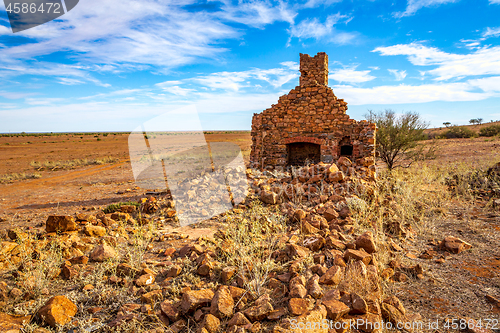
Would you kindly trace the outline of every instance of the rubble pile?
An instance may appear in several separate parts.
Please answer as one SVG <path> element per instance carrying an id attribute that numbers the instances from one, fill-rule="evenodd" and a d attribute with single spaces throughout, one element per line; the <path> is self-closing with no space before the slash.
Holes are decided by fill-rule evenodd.
<path id="1" fill-rule="evenodd" d="M 179 246 L 183 235 L 166 232 L 163 224 L 176 221 L 175 204 L 170 200 L 144 197 L 139 208 L 124 204 L 118 211 L 106 214 L 102 211 L 81 213 L 74 216 L 49 216 L 43 229 L 13 229 L 6 232 L 0 246 L 1 263 L 0 302 L 2 308 L 22 310 L 26 320 L 41 327 L 38 332 L 63 326 L 67 329 L 77 328 L 100 332 L 126 331 L 143 332 L 197 332 L 204 333 L 229 332 L 382 332 L 382 322 L 396 324 L 421 320 L 419 315 L 408 312 L 396 296 L 384 294 L 381 283 L 403 283 L 413 278 L 422 279 L 426 273 L 420 265 L 404 265 L 397 258 L 402 249 L 396 238 L 384 240 L 371 230 L 359 228 L 352 216 L 353 207 L 369 205 L 377 190 L 374 175 L 361 173 L 352 167 L 348 158 L 340 158 L 335 165 L 322 163 L 285 172 L 247 170 L 250 193 L 235 209 L 213 218 L 223 224 L 213 237 L 199 237 Z M 459 253 L 470 248 L 470 244 L 448 236 L 435 250 Z M 19 318 L 13 316 L 11 328 L 20 332 Z M 246 247 L 253 249 L 247 251 L 249 258 L 238 258 Z M 381 256 L 392 259 L 384 262 Z"/>

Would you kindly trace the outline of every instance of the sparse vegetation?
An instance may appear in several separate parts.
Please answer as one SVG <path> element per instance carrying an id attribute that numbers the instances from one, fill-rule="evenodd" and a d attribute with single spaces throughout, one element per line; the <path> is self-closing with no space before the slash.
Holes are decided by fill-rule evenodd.
<path id="1" fill-rule="evenodd" d="M 445 137 L 449 139 L 454 138 L 473 138 L 478 136 L 478 134 L 474 131 L 466 127 L 462 126 L 453 126 L 447 130 L 444 134 Z"/>
<path id="2" fill-rule="evenodd" d="M 119 211 L 122 206 L 127 205 L 138 207 L 140 207 L 141 204 L 137 202 L 119 202 L 121 203 L 116 203 L 108 205 L 107 207 L 103 209 L 103 212 L 106 214 L 112 213 L 118 211 Z"/>
<path id="3" fill-rule="evenodd" d="M 376 113 L 370 110 L 365 116 L 368 121 L 376 123 L 377 127 L 377 140 L 376 149 L 380 158 L 387 166 L 390 171 L 399 166 L 409 166 L 419 154 L 413 149 L 417 147 L 417 142 L 426 138 L 423 131 L 429 126 L 417 113 L 409 112 L 398 116 L 393 110 L 388 109 L 383 112 Z"/>
<path id="4" fill-rule="evenodd" d="M 35 179 L 41 178 L 43 176 L 39 173 L 10 173 L 12 174 L 8 174 L 0 175 L 0 183 L 7 183 L 20 180 Z"/>
<path id="5" fill-rule="evenodd" d="M 91 159 L 78 159 L 63 161 L 47 161 L 41 162 L 37 161 L 33 161 L 29 164 L 38 171 L 45 170 L 53 171 L 57 170 L 66 169 L 72 169 L 78 167 L 86 166 L 91 165 L 98 165 L 110 163 L 114 163 L 118 161 L 118 159 L 113 157 L 103 157 L 105 158 Z"/>

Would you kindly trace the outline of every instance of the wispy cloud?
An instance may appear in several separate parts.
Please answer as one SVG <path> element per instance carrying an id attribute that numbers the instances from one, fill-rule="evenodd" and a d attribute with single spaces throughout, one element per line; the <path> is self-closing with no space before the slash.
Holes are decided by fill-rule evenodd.
<path id="1" fill-rule="evenodd" d="M 487 27 L 486 31 L 481 35 L 485 38 L 494 37 L 499 37 L 500 35 L 500 27 L 493 28 Z M 499 0 L 499 4 L 500 2 L 500 0 Z"/>
<path id="2" fill-rule="evenodd" d="M 500 81 L 500 77 L 486 79 L 472 80 L 467 82 L 453 83 L 442 83 L 415 85 L 378 86 L 370 88 L 362 88 L 345 85 L 332 86 L 338 96 L 341 96 L 352 105 L 377 104 L 394 104 L 423 103 L 437 101 L 461 102 L 466 101 L 477 101 L 486 99 L 492 97 L 500 97 L 500 88 L 497 88 Z"/>
<path id="3" fill-rule="evenodd" d="M 304 4 L 304 8 L 315 8 L 323 5 L 323 6 L 327 7 L 332 5 L 333 4 L 338 3 L 343 1 L 341 0 L 309 0 Z"/>
<path id="4" fill-rule="evenodd" d="M 443 52 L 434 47 L 428 47 L 418 43 L 413 43 L 409 44 L 402 44 L 386 47 L 378 47 L 371 52 L 378 52 L 382 55 L 386 56 L 405 55 L 413 65 L 422 66 L 437 66 L 437 68 L 427 71 L 427 73 L 435 76 L 435 80 L 439 81 L 470 76 L 487 75 L 496 75 L 500 74 L 500 46 L 490 47 L 482 47 L 468 54 L 456 54 Z"/>
<path id="5" fill-rule="evenodd" d="M 237 72 L 220 72 L 194 78 L 190 79 L 190 80 L 212 89 L 219 89 L 237 91 L 244 87 L 252 86 L 253 84 L 248 81 L 249 79 L 264 81 L 276 88 L 280 87 L 291 80 L 299 77 L 299 73 L 297 72 L 298 64 L 294 62 L 285 62 L 280 65 L 284 66 L 280 68 L 264 69 L 255 68 L 250 70 Z"/>
<path id="6" fill-rule="evenodd" d="M 339 44 L 345 44 L 351 42 L 357 35 L 356 33 L 339 31 L 333 26 L 340 23 L 347 23 L 353 18 L 350 16 L 338 13 L 333 15 L 329 15 L 323 23 L 316 18 L 308 18 L 295 25 L 291 26 L 289 30 L 290 37 L 289 44 L 292 38 L 298 38 L 299 40 L 312 38 L 318 40 L 322 40 Z"/>
<path id="7" fill-rule="evenodd" d="M 396 81 L 402 81 L 407 75 L 406 70 L 402 70 L 388 69 L 389 72 L 395 76 Z"/>
<path id="8" fill-rule="evenodd" d="M 244 31 L 234 23 L 260 28 L 278 21 L 293 23 L 296 12 L 283 1 L 245 2 L 234 4 L 229 1 L 225 1 L 213 11 L 207 10 L 189 10 L 185 6 L 196 5 L 195 1 L 144 0 L 139 2 L 132 0 L 87 0 L 59 19 L 19 33 L 18 36 L 29 38 L 33 42 L 10 46 L 1 45 L 0 73 L 11 71 L 10 75 L 16 75 L 40 73 L 47 70 L 50 66 L 60 69 L 64 66 L 31 61 L 38 57 L 60 52 L 68 52 L 73 63 L 81 67 L 80 72 L 103 71 L 111 71 L 115 72 L 159 68 L 169 69 L 198 61 L 217 61 L 227 49 L 220 42 L 241 37 Z M 58 80 L 62 84 L 76 84 L 80 81 L 101 84 L 99 80 L 92 79 L 90 75 L 77 74 L 73 71 L 73 75 L 61 74 L 65 79 Z M 4 26 L 0 26 L 0 35 L 8 35 L 12 32 Z"/>
<path id="9" fill-rule="evenodd" d="M 458 2 L 460 0 L 408 0 L 406 10 L 403 12 L 397 12 L 393 13 L 393 16 L 399 18 L 407 16 L 411 16 L 413 15 L 419 10 L 425 7 L 436 7 L 445 4 Z M 500 1 L 500 0 L 494 0 L 496 1 Z"/>
<path id="10" fill-rule="evenodd" d="M 330 78 L 341 83 L 345 82 L 352 83 L 360 83 L 370 81 L 376 78 L 368 73 L 372 72 L 370 70 L 358 71 L 356 70 L 356 66 L 352 68 L 336 69 L 332 70 L 332 74 L 329 74 L 329 78 Z"/>

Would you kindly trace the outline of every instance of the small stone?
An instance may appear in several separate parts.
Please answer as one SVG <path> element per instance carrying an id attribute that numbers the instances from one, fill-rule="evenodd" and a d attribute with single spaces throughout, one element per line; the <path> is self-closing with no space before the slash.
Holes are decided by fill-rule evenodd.
<path id="1" fill-rule="evenodd" d="M 88 284 L 83 287 L 83 291 L 89 291 L 95 288 L 94 287 L 92 284 Z"/>
<path id="2" fill-rule="evenodd" d="M 216 333 L 219 329 L 220 325 L 220 321 L 218 318 L 211 314 L 207 314 L 204 318 L 204 319 L 201 326 L 206 329 L 209 333 Z"/>
<path id="3" fill-rule="evenodd" d="M 387 321 L 389 321 L 396 325 L 400 324 L 405 322 L 405 318 L 403 313 L 400 312 L 400 311 L 390 304 L 386 303 L 382 303 L 381 309 L 382 317 Z"/>
<path id="4" fill-rule="evenodd" d="M 140 271 L 134 268 L 130 265 L 125 263 L 122 263 L 118 265 L 116 269 L 116 275 L 120 277 L 132 277 L 136 276 L 139 272 Z"/>
<path id="5" fill-rule="evenodd" d="M 317 275 L 313 275 L 309 280 L 307 283 L 307 290 L 309 295 L 316 299 L 323 297 L 323 290 L 319 284 L 320 277 Z"/>
<path id="6" fill-rule="evenodd" d="M 223 284 L 224 283 L 228 283 L 233 277 L 236 273 L 237 272 L 237 268 L 233 266 L 227 266 L 229 267 L 224 267 L 222 270 L 221 276 Z"/>
<path id="7" fill-rule="evenodd" d="M 340 282 L 342 275 L 342 273 L 340 267 L 334 265 L 334 266 L 330 267 L 326 273 L 319 279 L 319 283 L 329 285 L 338 285 Z"/>
<path id="8" fill-rule="evenodd" d="M 255 321 L 261 321 L 267 317 L 269 313 L 273 311 L 274 310 L 272 306 L 269 302 L 266 301 L 261 304 L 253 306 L 244 311 L 244 314 L 248 317 L 250 321 L 254 322 Z"/>
<path id="9" fill-rule="evenodd" d="M 224 317 L 228 317 L 232 316 L 234 307 L 234 301 L 231 295 L 229 288 L 226 286 L 220 286 L 216 292 L 211 302 L 210 313 L 220 318 Z"/>
<path id="10" fill-rule="evenodd" d="M 383 300 L 383 303 L 386 303 L 391 305 L 397 309 L 404 315 L 406 314 L 406 311 L 402 303 L 397 297 L 393 295 Z"/>
<path id="11" fill-rule="evenodd" d="M 50 233 L 53 232 L 62 232 L 73 231 L 77 230 L 77 226 L 73 217 L 71 216 L 59 216 L 51 215 L 53 216 L 49 216 L 46 222 L 46 232 Z"/>
<path id="12" fill-rule="evenodd" d="M 64 325 L 68 323 L 77 312 L 77 306 L 67 298 L 64 296 L 55 296 L 48 300 L 43 307 L 38 310 L 37 314 L 43 321 L 49 325 L 54 328 L 58 325 Z"/>
<path id="13" fill-rule="evenodd" d="M 246 318 L 246 317 L 243 313 L 239 312 L 238 312 L 228 321 L 227 326 L 230 327 L 236 325 L 241 326 L 245 326 L 252 323 Z"/>
<path id="14" fill-rule="evenodd" d="M 150 304 L 154 302 L 159 301 L 163 296 L 162 291 L 160 290 L 154 290 L 147 293 L 141 295 L 141 302 Z"/>
<path id="15" fill-rule="evenodd" d="M 160 303 L 160 308 L 162 313 L 164 314 L 173 322 L 177 321 L 179 318 L 180 314 L 178 310 L 178 307 L 174 306 L 169 300 L 167 300 Z"/>
<path id="16" fill-rule="evenodd" d="M 372 258 L 371 255 L 363 251 L 357 250 L 349 249 L 345 251 L 344 255 L 344 259 L 347 263 L 351 260 L 358 261 L 362 261 L 365 265 L 369 264 Z"/>
<path id="17" fill-rule="evenodd" d="M 214 292 L 210 289 L 203 289 L 201 290 L 191 291 L 187 291 L 183 293 L 180 307 L 182 312 L 185 313 L 191 312 L 202 306 L 210 304 L 214 296 Z"/>
<path id="18" fill-rule="evenodd" d="M 292 220 L 296 222 L 300 222 L 303 221 L 306 216 L 306 212 L 305 211 L 301 209 L 296 209 L 298 210 L 295 210 L 292 216 Z"/>
<path id="19" fill-rule="evenodd" d="M 456 254 L 460 253 L 466 250 L 472 249 L 472 245 L 458 238 L 457 238 L 450 236 L 446 236 L 440 244 L 440 248 L 443 250 L 449 251 L 450 252 Z"/>
<path id="20" fill-rule="evenodd" d="M 102 262 L 112 258 L 116 257 L 117 255 L 116 251 L 110 246 L 106 244 L 100 244 L 95 247 L 92 251 L 90 255 L 90 259 L 97 262 Z"/>
<path id="21" fill-rule="evenodd" d="M 301 224 L 301 231 L 304 235 L 308 235 L 312 234 L 313 235 L 319 233 L 320 229 L 316 228 L 306 221 L 303 221 Z"/>
<path id="22" fill-rule="evenodd" d="M 141 287 L 153 284 L 155 280 L 155 276 L 154 275 L 147 273 L 149 274 L 144 274 L 142 275 L 134 281 L 137 286 L 140 287 Z"/>
<path id="23" fill-rule="evenodd" d="M 302 258 L 307 256 L 309 254 L 309 250 L 307 248 L 294 244 L 288 244 L 287 247 L 287 252 L 289 256 L 289 257 L 294 258 L 299 257 L 297 258 Z"/>
<path id="24" fill-rule="evenodd" d="M 86 225 L 83 230 L 86 235 L 92 237 L 101 237 L 105 235 L 106 234 L 106 230 L 105 228 L 100 226 Z"/>
<path id="25" fill-rule="evenodd" d="M 182 270 L 182 267 L 179 265 L 173 265 L 168 269 L 167 276 L 168 277 L 175 277 L 179 276 Z"/>
<path id="26" fill-rule="evenodd" d="M 300 298 L 304 298 L 307 294 L 307 290 L 304 285 L 299 284 L 295 284 L 290 287 L 289 297 Z"/>
<path id="27" fill-rule="evenodd" d="M 368 231 L 359 236 L 356 240 L 356 248 L 360 249 L 361 248 L 362 248 L 369 254 L 376 252 L 377 252 L 377 248 L 373 238 L 373 233 L 369 231 Z"/>
<path id="28" fill-rule="evenodd" d="M 368 310 L 368 307 L 366 302 L 362 297 L 355 293 L 351 293 L 351 308 L 352 308 L 351 312 L 354 314 L 366 314 Z"/>
<path id="29" fill-rule="evenodd" d="M 288 308 L 291 314 L 295 316 L 301 315 L 308 311 L 309 302 L 306 300 L 302 298 L 291 298 L 288 304 Z"/>
<path id="30" fill-rule="evenodd" d="M 324 300 L 323 298 L 322 303 L 326 309 L 328 318 L 335 321 L 339 319 L 346 314 L 349 313 L 350 309 L 346 304 L 340 301 L 331 298 Z"/>
<path id="31" fill-rule="evenodd" d="M 262 191 L 260 195 L 260 200 L 265 203 L 268 204 L 274 205 L 277 203 L 278 199 L 278 195 L 275 193 L 271 191 Z"/>

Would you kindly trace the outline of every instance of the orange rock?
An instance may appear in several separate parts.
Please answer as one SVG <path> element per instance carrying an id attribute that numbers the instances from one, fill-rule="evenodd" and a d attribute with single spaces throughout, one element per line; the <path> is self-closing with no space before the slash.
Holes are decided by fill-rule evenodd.
<path id="1" fill-rule="evenodd" d="M 49 216 L 46 222 L 46 232 L 50 233 L 51 232 L 60 232 L 73 231 L 77 230 L 77 226 L 73 217 L 71 216 L 61 216 L 51 215 L 53 216 Z"/>
<path id="2" fill-rule="evenodd" d="M 69 322 L 72 318 L 77 312 L 77 306 L 66 297 L 64 296 L 55 296 L 48 300 L 43 307 L 38 310 L 37 314 L 43 321 L 49 325 L 54 328 L 58 325 L 64 325 Z"/>

